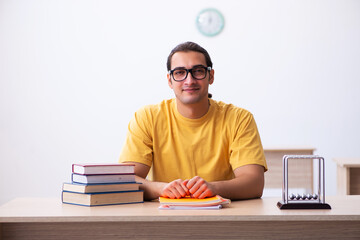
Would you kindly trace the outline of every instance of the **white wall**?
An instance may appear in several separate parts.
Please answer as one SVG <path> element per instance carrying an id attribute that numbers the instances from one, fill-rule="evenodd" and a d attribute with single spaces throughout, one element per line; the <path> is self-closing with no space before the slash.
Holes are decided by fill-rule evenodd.
<path id="1" fill-rule="evenodd" d="M 332 157 L 359 157 L 360 115 L 360 1 L 339 0 L 335 1 L 324 0 L 292 1 L 285 0 L 271 1 L 266 0 L 190 1 L 142 0 L 134 1 L 104 0 L 100 1 L 78 0 L 59 1 L 53 0 L 1 0 L 0 8 L 0 204 L 15 197 L 60 197 L 62 182 L 69 181 L 72 162 L 116 162 L 125 137 L 128 122 L 134 111 L 143 105 L 157 102 L 173 96 L 167 85 L 165 64 L 168 53 L 178 43 L 189 40 L 197 42 L 206 48 L 212 56 L 216 73 L 215 82 L 210 89 L 215 99 L 233 103 L 249 110 L 255 115 L 264 146 L 311 146 L 317 149 L 316 154 L 326 157 L 326 182 L 327 194 L 336 195 L 336 170 Z M 226 25 L 224 30 L 218 37 L 210 38 L 199 35 L 195 26 L 195 16 L 205 7 L 216 7 L 224 14 Z"/>

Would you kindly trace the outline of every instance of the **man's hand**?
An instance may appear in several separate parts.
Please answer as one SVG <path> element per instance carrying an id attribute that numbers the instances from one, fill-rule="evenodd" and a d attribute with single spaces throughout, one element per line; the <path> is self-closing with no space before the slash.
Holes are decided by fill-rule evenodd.
<path id="1" fill-rule="evenodd" d="M 176 198 L 178 199 L 190 195 L 190 193 L 187 187 L 186 186 L 186 182 L 180 179 L 177 179 L 165 185 L 165 186 L 161 191 L 160 196 L 165 197 L 171 198 L 172 199 Z"/>
<path id="2" fill-rule="evenodd" d="M 184 181 L 180 179 L 175 180 L 165 185 L 161 192 L 161 196 L 163 197 L 167 197 L 172 199 L 176 198 L 178 199 L 183 197 L 190 196 L 194 198 L 197 198 L 202 199 L 207 197 L 211 197 L 215 195 L 213 190 L 211 188 L 211 183 L 206 182 L 203 178 L 196 176 L 189 180 L 184 180 Z"/>
<path id="3" fill-rule="evenodd" d="M 211 197 L 215 195 L 213 190 L 212 189 L 211 183 L 207 182 L 202 178 L 197 176 L 196 176 L 189 180 L 186 180 L 182 183 L 185 185 L 189 192 L 191 197 L 196 198 L 202 199 L 206 197 Z"/>

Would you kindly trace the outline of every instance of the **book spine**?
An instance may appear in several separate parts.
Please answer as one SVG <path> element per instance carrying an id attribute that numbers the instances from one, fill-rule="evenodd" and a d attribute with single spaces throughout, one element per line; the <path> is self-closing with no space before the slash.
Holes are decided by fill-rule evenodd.
<path id="1" fill-rule="evenodd" d="M 136 173 L 102 173 L 90 174 L 82 173 L 72 172 L 73 174 L 84 175 L 88 176 L 97 175 L 133 175 Z"/>
<path id="2" fill-rule="evenodd" d="M 86 186 L 91 185 L 117 185 L 121 184 L 119 185 L 132 184 L 137 184 L 141 185 L 143 183 L 139 182 L 135 182 L 137 181 L 131 182 L 112 182 L 96 183 L 88 183 L 76 182 L 72 181 L 70 182 L 65 182 L 62 184 L 73 184 Z"/>
<path id="3" fill-rule="evenodd" d="M 67 202 L 63 202 L 61 203 L 67 204 L 81 206 L 90 207 L 105 206 L 114 205 L 118 205 L 133 204 L 144 203 L 144 201 L 140 201 L 138 202 L 134 202 L 118 203 L 107 204 L 95 205 L 88 205 L 75 203 Z"/>
<path id="4" fill-rule="evenodd" d="M 72 173 L 71 177 L 71 181 L 74 183 L 92 184 L 97 183 L 95 184 L 112 183 L 135 183 L 135 174 L 93 174 L 89 175 L 89 174 L 86 175 L 82 174 Z M 76 176 L 84 176 L 84 177 L 86 180 L 86 182 L 80 181 L 73 178 Z M 107 178 L 106 180 L 102 179 L 98 179 L 99 176 L 118 176 L 118 177 L 112 178 Z M 128 178 L 122 179 L 120 176 L 134 176 Z M 91 177 L 92 176 L 96 177 L 97 180 L 91 179 L 87 177 Z M 120 180 L 119 181 L 119 176 L 120 178 Z"/>
<path id="5" fill-rule="evenodd" d="M 67 192 L 79 194 L 95 195 L 100 194 L 109 194 L 120 193 L 135 192 L 145 192 L 142 190 L 129 190 L 123 191 L 107 192 L 102 192 L 86 193 L 75 192 L 73 191 L 64 190 L 61 192 Z"/>

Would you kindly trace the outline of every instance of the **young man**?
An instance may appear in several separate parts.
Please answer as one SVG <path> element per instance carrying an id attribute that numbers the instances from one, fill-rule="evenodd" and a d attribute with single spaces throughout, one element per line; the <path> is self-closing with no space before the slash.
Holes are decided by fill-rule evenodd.
<path id="1" fill-rule="evenodd" d="M 243 109 L 211 99 L 207 89 L 214 81 L 214 72 L 211 59 L 207 51 L 196 43 L 188 42 L 179 45 L 173 49 L 168 58 L 167 64 L 168 72 L 167 77 L 169 87 L 175 92 L 175 99 L 165 100 L 158 104 L 146 106 L 136 112 L 134 117 L 129 123 L 126 141 L 120 156 L 120 162 L 130 162 L 135 164 L 136 180 L 142 183 L 145 199 L 150 200 L 162 196 L 172 198 L 180 198 L 188 195 L 197 198 L 203 198 L 218 195 L 235 200 L 261 197 L 264 185 L 264 172 L 267 168 L 260 138 L 255 121 L 251 113 Z M 151 180 L 146 179 L 151 168 Z"/>

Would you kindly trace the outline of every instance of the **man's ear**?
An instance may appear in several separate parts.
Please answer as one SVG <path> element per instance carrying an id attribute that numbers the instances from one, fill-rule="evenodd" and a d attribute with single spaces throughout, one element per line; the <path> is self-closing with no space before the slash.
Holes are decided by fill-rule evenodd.
<path id="1" fill-rule="evenodd" d="M 167 74 L 168 84 L 171 89 L 173 89 L 171 78 L 170 74 Z"/>
<path id="2" fill-rule="evenodd" d="M 214 81 L 214 69 L 211 69 L 209 75 L 210 75 L 209 80 L 209 84 L 211 85 Z"/>

